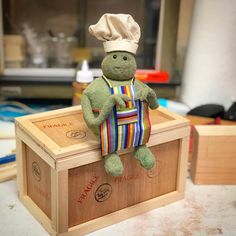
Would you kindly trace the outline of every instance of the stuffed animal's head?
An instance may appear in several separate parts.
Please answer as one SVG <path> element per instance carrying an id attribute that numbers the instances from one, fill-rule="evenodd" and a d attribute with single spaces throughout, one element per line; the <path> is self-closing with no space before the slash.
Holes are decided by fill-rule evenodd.
<path id="1" fill-rule="evenodd" d="M 115 52 L 108 53 L 102 62 L 102 69 L 103 73 L 108 79 L 113 80 L 118 80 L 120 81 L 129 80 L 134 77 L 137 65 L 134 57 L 131 53 L 123 51 L 113 51 Z"/>

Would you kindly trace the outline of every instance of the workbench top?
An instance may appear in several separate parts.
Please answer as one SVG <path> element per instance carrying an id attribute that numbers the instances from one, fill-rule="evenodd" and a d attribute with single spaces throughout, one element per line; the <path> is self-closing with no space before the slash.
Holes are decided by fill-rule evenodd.
<path id="1" fill-rule="evenodd" d="M 188 177 L 187 182 L 187 186 L 185 199 L 158 209 L 153 210 L 149 212 L 129 219 L 89 234 L 89 236 L 121 236 L 125 235 L 136 236 L 214 236 L 218 235 L 236 236 L 236 186 L 204 186 L 194 185 Z M 48 234 L 20 202 L 17 197 L 16 184 L 15 180 L 11 180 L 0 184 L 0 213 L 1 217 L 0 224 L 0 235 L 9 236 L 32 236 L 48 236 Z"/>

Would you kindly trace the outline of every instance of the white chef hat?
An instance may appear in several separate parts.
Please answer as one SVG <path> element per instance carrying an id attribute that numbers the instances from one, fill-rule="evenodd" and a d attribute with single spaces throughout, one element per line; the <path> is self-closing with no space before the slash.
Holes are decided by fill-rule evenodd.
<path id="1" fill-rule="evenodd" d="M 135 22 L 132 16 L 127 14 L 113 14 L 105 13 L 100 19 L 97 24 L 89 26 L 89 32 L 99 40 L 103 41 L 103 44 L 105 52 L 118 51 L 127 51 L 135 54 L 137 50 L 138 46 L 139 39 L 141 34 L 140 32 L 140 28 L 137 22 Z"/>

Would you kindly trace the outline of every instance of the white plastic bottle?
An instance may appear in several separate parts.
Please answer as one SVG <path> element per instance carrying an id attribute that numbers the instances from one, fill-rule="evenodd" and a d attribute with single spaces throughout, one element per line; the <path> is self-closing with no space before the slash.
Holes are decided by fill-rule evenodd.
<path id="1" fill-rule="evenodd" d="M 92 72 L 89 68 L 87 60 L 84 60 L 82 64 L 81 70 L 78 70 L 76 73 L 76 81 L 73 82 L 73 105 L 77 105 L 81 104 L 81 97 L 83 92 L 86 88 L 93 80 L 94 79 L 93 76 Z"/>

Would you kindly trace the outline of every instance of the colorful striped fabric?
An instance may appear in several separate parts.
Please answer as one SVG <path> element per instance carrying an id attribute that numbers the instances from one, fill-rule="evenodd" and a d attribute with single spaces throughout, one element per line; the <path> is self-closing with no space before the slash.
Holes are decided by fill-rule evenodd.
<path id="1" fill-rule="evenodd" d="M 106 82 L 110 88 L 111 94 L 125 94 L 131 98 L 131 101 L 126 102 L 126 106 L 123 110 L 116 106 L 115 105 L 112 112 L 108 118 L 100 127 L 100 131 L 102 151 L 102 156 L 104 156 L 115 151 L 128 148 L 142 145 L 148 142 L 150 136 L 151 128 L 148 111 L 148 104 L 135 99 L 135 89 L 132 80 L 130 85 L 121 86 L 117 87 L 112 87 L 110 82 L 107 78 L 103 77 Z"/>
<path id="2" fill-rule="evenodd" d="M 124 102 L 126 103 L 126 108 L 134 108 L 135 106 L 135 95 L 136 95 L 135 91 L 132 80 L 131 83 L 131 85 L 128 85 L 116 87 L 111 87 L 111 93 L 114 94 L 124 94 L 131 98 L 131 101 Z"/>
<path id="3" fill-rule="evenodd" d="M 122 125 L 132 123 L 138 122 L 138 111 L 136 107 L 135 108 L 131 108 L 123 110 L 117 110 L 117 119 L 118 125 Z"/>
<path id="4" fill-rule="evenodd" d="M 114 107 L 112 112 L 105 122 L 103 122 L 100 126 L 100 135 L 102 150 L 102 156 L 104 156 L 115 151 L 117 151 L 117 147 L 118 131 L 117 127 L 116 114 L 115 107 Z"/>

